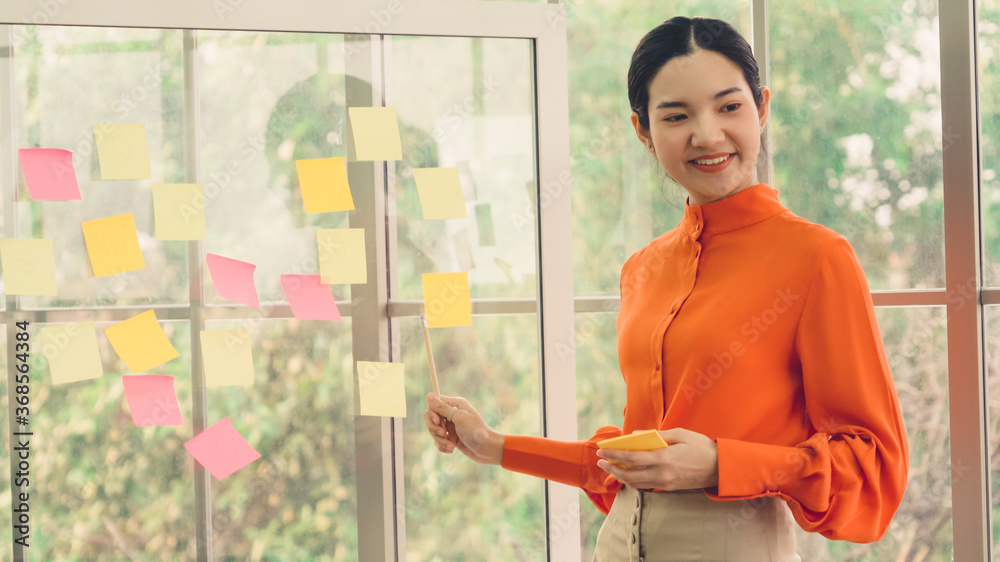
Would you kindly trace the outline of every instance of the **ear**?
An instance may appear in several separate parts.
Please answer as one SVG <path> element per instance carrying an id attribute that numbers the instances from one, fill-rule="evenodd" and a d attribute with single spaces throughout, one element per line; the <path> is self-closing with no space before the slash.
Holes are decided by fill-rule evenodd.
<path id="1" fill-rule="evenodd" d="M 766 125 L 769 118 L 769 110 L 770 92 L 767 87 L 761 87 L 761 92 L 763 99 L 760 107 L 758 111 L 761 130 Z"/>
<path id="2" fill-rule="evenodd" d="M 652 143 L 651 136 L 649 130 L 640 123 L 638 114 L 634 110 L 631 114 L 631 121 L 638 137 L 641 142 L 646 150 Z"/>

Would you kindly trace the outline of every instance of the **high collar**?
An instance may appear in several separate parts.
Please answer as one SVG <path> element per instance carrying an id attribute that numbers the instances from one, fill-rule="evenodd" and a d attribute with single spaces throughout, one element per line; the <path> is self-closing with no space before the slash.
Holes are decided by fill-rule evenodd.
<path id="1" fill-rule="evenodd" d="M 738 230 L 765 220 L 787 210 L 778 200 L 778 192 L 767 184 L 758 184 L 728 197 L 701 205 L 686 204 L 684 216 L 678 226 L 683 233 L 695 239 Z"/>

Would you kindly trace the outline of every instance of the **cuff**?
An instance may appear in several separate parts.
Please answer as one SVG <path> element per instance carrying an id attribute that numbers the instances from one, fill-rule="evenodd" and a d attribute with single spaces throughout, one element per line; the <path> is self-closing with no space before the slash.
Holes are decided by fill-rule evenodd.
<path id="1" fill-rule="evenodd" d="M 538 437 L 514 435 L 506 435 L 501 466 L 505 469 L 542 478 L 576 487 L 581 485 L 582 460 L 586 448 L 584 442 L 570 442 Z"/>
<path id="2" fill-rule="evenodd" d="M 717 440 L 719 473 L 718 497 L 737 499 L 782 493 L 793 485 L 798 478 L 798 472 L 802 465 L 802 459 L 795 447 L 791 447 L 754 443 L 737 440 L 721 438 Z"/>

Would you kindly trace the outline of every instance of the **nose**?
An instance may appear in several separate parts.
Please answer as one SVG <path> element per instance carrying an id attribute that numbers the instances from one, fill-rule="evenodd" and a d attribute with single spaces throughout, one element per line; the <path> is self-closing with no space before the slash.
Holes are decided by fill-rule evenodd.
<path id="1" fill-rule="evenodd" d="M 725 140 L 725 134 L 717 119 L 713 116 L 708 116 L 697 119 L 692 133 L 691 144 L 696 147 L 710 147 L 719 144 Z"/>

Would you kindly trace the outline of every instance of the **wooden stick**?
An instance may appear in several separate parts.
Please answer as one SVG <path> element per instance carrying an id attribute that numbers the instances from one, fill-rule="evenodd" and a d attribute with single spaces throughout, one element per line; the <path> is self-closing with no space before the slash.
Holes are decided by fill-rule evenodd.
<path id="1" fill-rule="evenodd" d="M 425 316 L 421 314 L 421 321 L 423 329 L 424 338 L 433 385 L 433 389 L 436 395 L 440 396 L 440 389 L 430 340 L 428 324 Z"/>

